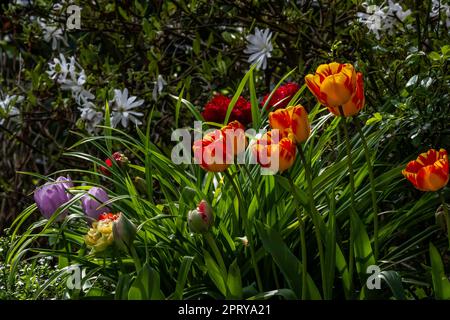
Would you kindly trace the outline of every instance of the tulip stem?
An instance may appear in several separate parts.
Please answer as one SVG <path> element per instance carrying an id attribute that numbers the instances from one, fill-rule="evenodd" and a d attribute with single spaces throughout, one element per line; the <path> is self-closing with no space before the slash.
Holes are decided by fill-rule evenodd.
<path id="1" fill-rule="evenodd" d="M 351 206 L 351 210 L 356 214 L 355 205 L 355 193 L 354 174 L 352 157 L 352 153 L 348 131 L 347 124 L 347 119 L 346 119 L 343 111 L 342 106 L 339 106 L 340 113 L 343 119 L 342 118 L 344 133 L 344 138 L 346 146 L 347 152 L 347 158 L 349 175 L 350 185 Z M 349 269 L 350 287 L 350 291 L 354 290 L 353 289 L 353 279 L 354 257 L 354 228 L 351 215 L 350 214 L 349 225 L 349 231 L 350 235 L 349 244 L 349 263 L 348 271 Z"/>
<path id="2" fill-rule="evenodd" d="M 136 272 L 139 272 L 141 270 L 142 266 L 140 260 L 140 259 L 135 248 L 133 244 L 132 243 L 130 247 L 129 245 L 129 250 L 134 262 L 136 270 Z"/>
<path id="3" fill-rule="evenodd" d="M 243 222 L 246 235 L 249 242 L 249 246 L 250 250 L 252 264 L 254 268 L 256 280 L 257 282 L 259 292 L 263 292 L 263 287 L 262 282 L 257 264 L 255 252 L 254 247 L 253 238 L 249 228 L 247 213 L 247 210 L 243 207 L 243 203 L 241 194 L 240 190 L 236 184 L 230 173 L 226 169 L 224 172 L 227 177 L 230 181 L 238 199 L 239 205 L 239 212 L 242 217 Z"/>
<path id="4" fill-rule="evenodd" d="M 377 262 L 379 250 L 378 232 L 379 228 L 378 221 L 378 215 L 377 200 L 375 186 L 373 171 L 370 154 L 366 139 L 362 130 L 359 120 L 355 119 L 357 121 L 354 121 L 362 142 L 363 144 L 365 155 L 368 168 L 369 180 L 371 189 L 371 193 L 373 212 L 374 218 L 373 216 L 374 230 L 374 253 L 375 259 Z"/>
<path id="5" fill-rule="evenodd" d="M 302 271 L 302 300 L 306 300 L 307 296 L 307 261 L 306 240 L 305 235 L 306 229 L 305 222 L 302 218 L 301 214 L 298 209 L 297 211 L 297 215 L 300 228 L 301 251 Z"/>
<path id="6" fill-rule="evenodd" d="M 226 280 L 227 270 L 227 269 L 222 256 L 215 240 L 210 231 L 208 231 L 208 232 L 204 234 L 204 238 L 206 239 L 214 254 L 219 265 L 222 270 L 222 273 L 225 277 Z"/>
<path id="7" fill-rule="evenodd" d="M 65 236 L 65 233 L 64 228 L 61 228 L 61 235 L 66 252 L 68 263 L 68 265 L 71 265 L 70 251 L 67 240 Z"/>
<path id="8" fill-rule="evenodd" d="M 450 220 L 448 208 L 444 197 L 443 192 L 441 189 L 439 192 L 439 197 L 441 201 L 444 213 L 446 224 L 447 233 L 449 245 L 449 251 L 450 249 Z"/>
<path id="9" fill-rule="evenodd" d="M 315 235 L 317 243 L 319 254 L 323 292 L 325 292 L 325 269 L 324 258 L 323 245 L 320 232 L 320 223 L 319 225 L 320 214 L 315 206 L 314 195 L 313 183 L 310 164 L 307 162 L 305 154 L 301 145 L 298 148 L 300 157 L 303 163 L 305 170 L 305 174 L 308 186 L 308 190 L 310 210 L 310 214 L 314 227 Z"/>

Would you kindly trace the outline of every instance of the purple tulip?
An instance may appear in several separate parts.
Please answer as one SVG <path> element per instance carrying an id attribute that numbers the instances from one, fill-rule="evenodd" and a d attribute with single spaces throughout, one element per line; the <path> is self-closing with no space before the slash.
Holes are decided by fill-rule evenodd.
<path id="1" fill-rule="evenodd" d="M 73 196 L 66 190 L 73 186 L 70 176 L 66 178 L 61 176 L 54 182 L 47 182 L 42 186 L 37 188 L 34 193 L 34 199 L 40 212 L 46 219 L 50 219 L 59 207 L 70 200 Z M 64 211 L 58 218 L 58 220 L 63 219 L 67 212 L 68 211 Z"/>
<path id="2" fill-rule="evenodd" d="M 66 177 L 61 176 L 56 179 L 57 182 L 61 182 L 62 185 L 66 190 L 73 187 L 73 184 L 71 179 L 68 175 L 66 179 Z"/>
<path id="3" fill-rule="evenodd" d="M 107 194 L 102 188 L 96 187 L 92 187 L 81 199 L 83 211 L 84 211 L 86 215 L 97 220 L 102 213 L 106 213 L 110 212 L 110 208 L 106 206 L 99 207 L 110 199 Z"/>

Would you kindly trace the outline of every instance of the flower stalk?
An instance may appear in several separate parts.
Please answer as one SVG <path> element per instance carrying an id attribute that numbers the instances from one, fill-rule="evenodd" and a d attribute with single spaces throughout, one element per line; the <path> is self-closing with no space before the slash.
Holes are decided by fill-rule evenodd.
<path id="1" fill-rule="evenodd" d="M 445 200 L 442 189 L 438 192 L 443 209 L 445 219 L 446 223 L 447 235 L 448 239 L 449 249 L 450 251 L 450 222 L 449 211 L 446 203 Z"/>
<path id="2" fill-rule="evenodd" d="M 227 177 L 232 185 L 238 199 L 239 207 L 238 205 L 240 216 L 242 216 L 244 225 L 245 233 L 248 239 L 251 257 L 252 264 L 254 268 L 258 289 L 259 291 L 263 292 L 263 287 L 259 269 L 257 265 L 256 257 L 254 247 L 254 243 L 252 235 L 249 226 L 248 221 L 247 212 L 243 206 L 242 196 L 239 189 L 229 171 L 225 170 L 224 172 Z"/>
<path id="3" fill-rule="evenodd" d="M 358 119 L 354 119 L 357 121 L 354 121 L 362 142 L 365 154 L 367 164 L 368 168 L 369 181 L 371 190 L 371 194 L 373 213 L 374 235 L 374 253 L 376 262 L 378 258 L 379 248 L 378 229 L 379 231 L 378 212 L 376 192 L 376 188 L 374 180 L 373 169 L 371 157 L 367 142 Z"/>
<path id="4" fill-rule="evenodd" d="M 347 124 L 347 119 L 346 119 L 341 105 L 339 107 L 340 112 L 343 118 L 343 122 L 344 138 L 346 146 L 347 152 L 347 157 L 349 176 L 350 183 L 351 209 L 356 214 L 355 205 L 355 191 L 354 174 L 352 157 L 352 153 L 348 131 Z M 350 226 L 349 231 L 350 235 L 349 244 L 349 257 L 348 261 L 349 266 L 348 270 L 349 270 L 350 285 L 351 291 L 353 287 L 353 280 L 354 258 L 354 228 L 351 217 L 350 219 Z"/>
<path id="5" fill-rule="evenodd" d="M 223 274 L 226 275 L 227 271 L 227 269 L 222 256 L 215 240 L 210 231 L 208 231 L 208 232 L 204 234 L 204 237 L 208 243 L 209 247 L 210 246 L 221 269 Z"/>
<path id="6" fill-rule="evenodd" d="M 298 148 L 300 157 L 305 169 L 305 174 L 308 186 L 308 193 L 309 201 L 310 209 L 309 207 L 311 219 L 314 225 L 315 235 L 319 253 L 320 266 L 321 270 L 322 288 L 325 293 L 325 273 L 324 266 L 325 268 L 324 259 L 324 253 L 322 240 L 320 232 L 320 225 L 319 223 L 320 215 L 315 205 L 313 184 L 310 164 L 307 161 L 303 149 L 300 144 Z"/>

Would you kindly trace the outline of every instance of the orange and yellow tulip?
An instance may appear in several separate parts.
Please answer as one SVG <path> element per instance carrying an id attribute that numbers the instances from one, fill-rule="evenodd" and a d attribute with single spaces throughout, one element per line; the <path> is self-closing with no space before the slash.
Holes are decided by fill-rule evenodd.
<path id="1" fill-rule="evenodd" d="M 231 153 L 227 153 L 226 143 L 225 138 L 221 130 L 215 130 L 205 135 L 203 139 L 195 141 L 193 147 L 195 162 L 199 164 L 201 168 L 207 171 L 216 172 L 222 172 L 226 170 L 231 164 L 233 159 L 233 155 Z"/>
<path id="2" fill-rule="evenodd" d="M 245 127 L 238 121 L 233 121 L 219 130 L 215 130 L 207 134 L 200 140 L 195 141 L 193 147 L 195 161 L 205 170 L 213 172 L 224 172 L 233 162 L 233 157 L 244 151 L 246 144 L 246 140 L 244 131 Z"/>
<path id="3" fill-rule="evenodd" d="M 296 147 L 295 143 L 291 137 L 280 135 L 278 144 L 272 136 L 273 131 L 269 131 L 252 146 L 253 155 L 258 163 L 264 168 L 269 168 L 277 172 L 282 172 L 290 168 L 294 164 L 296 153 Z M 278 167 L 274 167 L 277 165 L 271 161 L 274 160 L 278 160 Z"/>
<path id="4" fill-rule="evenodd" d="M 436 191 L 444 187 L 449 182 L 449 168 L 448 155 L 446 150 L 442 149 L 438 151 L 431 149 L 428 152 L 420 154 L 416 160 L 410 161 L 402 172 L 403 175 L 418 189 L 422 191 Z"/>
<path id="5" fill-rule="evenodd" d="M 226 141 L 232 138 L 233 155 L 235 156 L 245 150 L 246 145 L 245 128 L 239 121 L 236 120 L 231 122 L 227 125 L 221 128 L 221 131 L 224 136 Z M 231 148 L 231 145 L 227 147 Z"/>
<path id="6" fill-rule="evenodd" d="M 292 134 L 294 137 L 296 142 L 299 143 L 305 142 L 308 138 L 310 134 L 310 127 L 308 118 L 308 114 L 304 107 L 300 105 L 296 106 L 291 106 L 284 109 L 279 109 L 273 112 L 269 112 L 269 122 L 272 129 L 277 129 L 281 131 L 283 135 L 287 135 Z"/>
<path id="7" fill-rule="evenodd" d="M 328 64 L 323 64 L 318 67 L 315 74 L 308 74 L 305 78 L 306 84 L 311 92 L 315 95 L 319 102 L 327 107 L 329 111 L 338 116 L 352 116 L 358 113 L 364 107 L 365 101 L 363 83 L 363 78 L 361 73 L 357 73 L 351 64 L 342 64 L 335 62 Z M 341 107 L 344 114 L 341 114 L 339 107 Z"/>

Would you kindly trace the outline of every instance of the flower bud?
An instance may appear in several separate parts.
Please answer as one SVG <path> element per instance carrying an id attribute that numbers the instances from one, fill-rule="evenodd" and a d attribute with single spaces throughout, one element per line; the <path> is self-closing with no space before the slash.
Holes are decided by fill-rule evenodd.
<path id="1" fill-rule="evenodd" d="M 188 216 L 188 225 L 191 231 L 195 233 L 207 233 L 213 224 L 213 219 L 214 221 L 212 209 L 206 201 L 202 200 L 198 205 L 196 209 L 189 211 Z"/>
<path id="2" fill-rule="evenodd" d="M 137 190 L 143 194 L 147 194 L 147 185 L 146 180 L 138 176 L 137 175 L 134 179 L 134 184 Z"/>
<path id="3" fill-rule="evenodd" d="M 117 218 L 114 222 L 112 227 L 114 241 L 118 248 L 127 251 L 128 248 L 132 246 L 137 230 L 135 225 L 122 213 L 117 213 Z"/>
<path id="4" fill-rule="evenodd" d="M 100 214 L 105 213 L 110 211 L 110 208 L 106 206 L 101 206 L 110 199 L 104 189 L 97 187 L 92 187 L 88 192 L 88 193 L 83 196 L 81 200 L 82 208 L 86 215 L 97 220 L 99 218 Z"/>
<path id="5" fill-rule="evenodd" d="M 128 164 L 129 163 L 128 159 L 125 155 L 120 152 L 114 152 L 112 155 L 112 159 L 114 159 L 114 161 L 116 161 L 119 166 L 124 166 Z M 113 165 L 113 163 L 111 159 L 109 158 L 108 158 L 104 160 L 106 166 L 100 166 L 99 169 L 104 175 L 110 176 L 111 174 L 109 170 Z"/>
<path id="6" fill-rule="evenodd" d="M 114 152 L 112 156 L 115 161 L 121 166 L 127 165 L 129 162 L 128 158 L 122 153 L 120 152 Z"/>
<path id="7" fill-rule="evenodd" d="M 47 219 L 50 219 L 52 215 L 56 212 L 59 207 L 67 202 L 72 198 L 71 194 L 66 191 L 73 186 L 70 176 L 66 178 L 61 176 L 62 177 L 57 178 L 55 182 L 47 182 L 42 186 L 37 188 L 34 193 L 34 199 L 38 208 L 43 216 Z M 67 213 L 67 211 L 64 211 L 57 220 L 61 220 Z"/>

